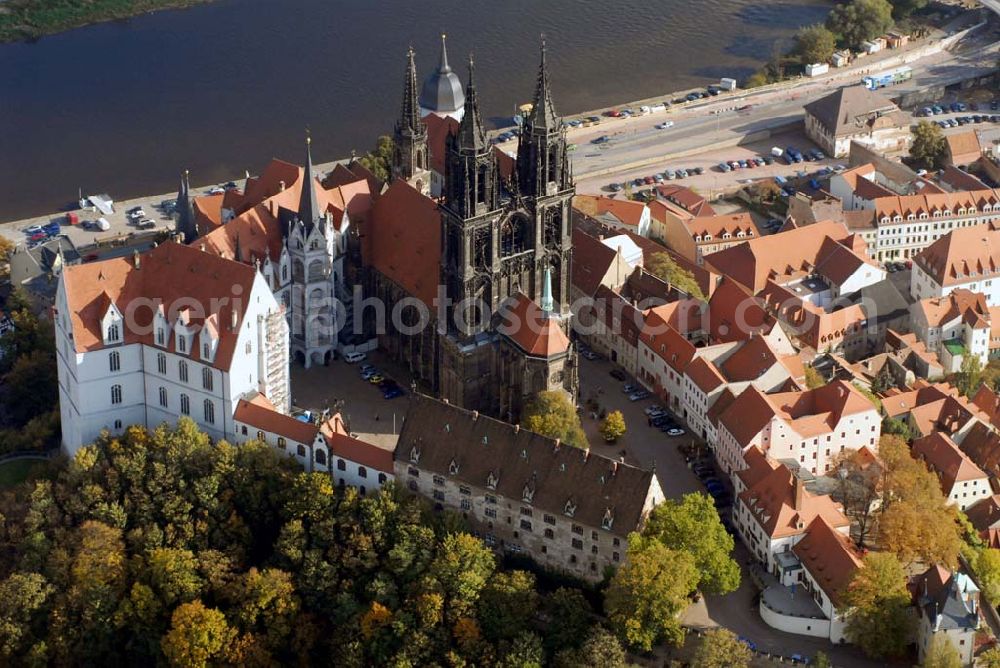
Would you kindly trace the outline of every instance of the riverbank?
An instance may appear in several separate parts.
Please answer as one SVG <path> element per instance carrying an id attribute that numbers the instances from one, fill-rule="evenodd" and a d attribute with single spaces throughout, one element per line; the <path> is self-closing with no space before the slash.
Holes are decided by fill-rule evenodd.
<path id="1" fill-rule="evenodd" d="M 205 3 L 210 0 L 7 0 L 0 3 L 0 43 L 37 39 L 41 37 L 100 22 L 124 19 L 164 9 L 178 9 Z"/>

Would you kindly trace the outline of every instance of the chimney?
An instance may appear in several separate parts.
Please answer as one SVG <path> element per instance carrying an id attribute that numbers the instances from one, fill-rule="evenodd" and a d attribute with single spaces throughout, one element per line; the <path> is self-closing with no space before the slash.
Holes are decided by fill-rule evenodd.
<path id="1" fill-rule="evenodd" d="M 515 424 L 514 427 L 514 434 L 519 433 L 520 427 L 520 425 L 519 424 Z"/>
<path id="2" fill-rule="evenodd" d="M 804 499 L 805 491 L 804 485 L 801 479 L 797 477 L 795 477 L 793 485 L 794 485 L 794 509 L 798 511 L 802 509 Z"/>
<path id="3" fill-rule="evenodd" d="M 472 413 L 472 418 L 474 421 L 478 419 L 479 415 L 479 414 L 478 410 L 473 410 Z"/>
<path id="4" fill-rule="evenodd" d="M 283 192 L 286 188 L 286 183 L 282 180 L 280 181 L 279 182 L 279 192 Z"/>
<path id="5" fill-rule="evenodd" d="M 238 327 L 239 315 L 238 311 L 234 306 L 231 311 L 231 318 L 230 327 L 231 331 L 235 331 Z"/>
<path id="6" fill-rule="evenodd" d="M 133 264 L 136 269 L 141 269 L 141 265 L 140 254 L 136 249 L 133 253 Z"/>
<path id="7" fill-rule="evenodd" d="M 611 474 L 613 478 L 617 473 L 619 464 L 619 462 L 617 461 L 612 461 L 611 470 Z"/>
<path id="8" fill-rule="evenodd" d="M 449 404 L 450 402 L 448 398 L 443 398 L 442 400 L 444 404 Z"/>

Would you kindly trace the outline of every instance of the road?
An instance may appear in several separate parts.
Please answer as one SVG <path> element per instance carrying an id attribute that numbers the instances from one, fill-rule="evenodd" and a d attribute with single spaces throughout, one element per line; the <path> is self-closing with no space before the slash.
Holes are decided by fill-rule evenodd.
<path id="1" fill-rule="evenodd" d="M 597 125 L 569 130 L 570 141 L 578 146 L 572 157 L 574 173 L 578 183 L 591 182 L 599 176 L 603 182 L 619 180 L 614 172 L 623 171 L 644 161 L 653 163 L 666 154 L 691 154 L 728 142 L 732 143 L 750 134 L 794 123 L 803 119 L 803 105 L 828 94 L 838 86 L 856 85 L 861 71 L 856 68 L 846 72 L 831 72 L 831 76 L 789 84 L 785 88 L 723 99 L 712 98 L 695 106 L 659 114 L 624 119 L 605 118 Z M 888 92 L 893 94 L 923 89 L 929 86 L 990 72 L 995 69 L 1000 43 L 974 34 L 961 42 L 951 51 L 944 51 L 911 63 L 914 78 Z M 606 134 L 611 140 L 599 147 L 590 142 Z M 662 130 L 654 127 L 665 120 L 673 120 L 674 127 Z M 752 108 L 739 111 L 731 109 L 748 106 Z"/>

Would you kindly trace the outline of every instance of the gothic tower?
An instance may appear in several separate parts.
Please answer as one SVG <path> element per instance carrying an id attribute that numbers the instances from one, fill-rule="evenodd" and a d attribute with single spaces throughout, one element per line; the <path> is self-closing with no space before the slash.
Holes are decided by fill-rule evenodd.
<path id="1" fill-rule="evenodd" d="M 453 304 L 467 300 L 482 300 L 489 309 L 496 309 L 498 299 L 494 286 L 497 270 L 495 228 L 500 215 L 500 185 L 496 161 L 485 131 L 478 103 L 473 62 L 470 57 L 465 113 L 456 134 L 447 137 L 442 211 L 443 231 L 442 276 L 446 294 Z M 479 308 L 465 308 L 462 318 L 449 317 L 448 330 L 457 333 L 463 340 L 472 337 L 478 329 L 485 325 L 484 314 Z"/>
<path id="2" fill-rule="evenodd" d="M 394 143 L 394 152 L 392 170 L 392 179 L 402 179 L 407 181 L 423 194 L 428 194 L 430 190 L 429 158 L 427 129 L 421 118 L 421 114 L 417 96 L 417 80 L 413 49 L 409 48 L 408 59 L 400 117 L 396 122 L 393 135 Z"/>
<path id="3" fill-rule="evenodd" d="M 536 279 L 548 269 L 552 270 L 552 297 L 555 302 L 554 314 L 566 318 L 569 314 L 569 303 L 571 268 L 571 206 L 574 189 L 567 145 L 566 128 L 555 110 L 549 85 L 546 60 L 546 46 L 543 38 L 541 49 L 541 55 L 532 109 L 522 125 L 516 164 L 517 193 L 521 204 L 528 212 L 533 226 L 536 267 L 532 290 L 527 294 L 537 301 L 541 298 L 542 281 Z"/>

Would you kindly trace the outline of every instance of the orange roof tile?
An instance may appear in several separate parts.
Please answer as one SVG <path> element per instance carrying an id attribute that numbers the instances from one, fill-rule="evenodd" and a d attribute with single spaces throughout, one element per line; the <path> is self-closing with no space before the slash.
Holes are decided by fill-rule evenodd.
<path id="1" fill-rule="evenodd" d="M 773 539 L 804 533 L 816 517 L 823 517 L 834 528 L 849 526 L 850 522 L 843 514 L 840 506 L 827 495 L 814 495 L 805 489 L 805 484 L 780 462 L 771 472 L 766 474 L 755 484 L 739 494 L 739 498 L 768 536 Z"/>
<path id="2" fill-rule="evenodd" d="M 933 432 L 914 441 L 911 448 L 914 455 L 924 460 L 930 468 L 938 474 L 945 494 L 950 494 L 956 483 L 965 481 L 982 479 L 987 477 L 985 473 L 968 458 L 948 436 L 939 432 Z"/>
<path id="3" fill-rule="evenodd" d="M 523 293 L 518 293 L 509 298 L 501 307 L 500 314 L 503 320 L 497 328 L 498 332 L 511 340 L 528 355 L 539 357 L 550 357 L 565 353 L 569 347 L 569 340 L 563 331 L 557 318 L 547 317 L 538 305 Z"/>
<path id="4" fill-rule="evenodd" d="M 685 374 L 703 393 L 709 393 L 727 382 L 712 363 L 708 361 L 703 357 L 697 357 L 686 367 Z"/>
<path id="5" fill-rule="evenodd" d="M 804 538 L 791 549 L 809 573 L 835 606 L 840 606 L 842 592 L 846 590 L 857 570 L 862 567 L 862 560 L 848 536 L 836 531 L 827 519 L 820 514 L 811 522 Z"/>
<path id="6" fill-rule="evenodd" d="M 683 373 L 694 356 L 696 350 L 694 345 L 663 319 L 657 309 L 651 309 L 646 312 L 645 321 L 639 337 L 649 348 L 653 353 L 660 357 L 677 372 Z"/>
<path id="7" fill-rule="evenodd" d="M 263 431 L 276 434 L 299 443 L 308 445 L 312 444 L 318 432 L 318 425 L 300 420 L 294 417 L 280 413 L 268 401 L 265 403 L 256 398 L 262 396 L 258 393 L 249 400 L 241 399 L 238 403 L 233 416 L 234 420 Z"/>
<path id="8" fill-rule="evenodd" d="M 750 445 L 752 441 L 778 413 L 777 409 L 771 403 L 766 395 L 754 386 L 750 385 L 722 412 L 719 418 L 719 424 L 727 429 L 741 447 L 745 448 Z"/>
<path id="9" fill-rule="evenodd" d="M 645 203 L 633 200 L 621 199 L 607 197 L 576 194 L 573 199 L 573 207 L 589 216 L 598 216 L 606 213 L 610 213 L 623 224 L 637 229 L 647 208 Z"/>
<path id="10" fill-rule="evenodd" d="M 434 312 L 434 303 L 440 282 L 441 220 L 437 205 L 403 180 L 396 180 L 375 202 L 365 234 L 363 250 L 366 262 L 410 294 L 420 299 Z"/>
<path id="11" fill-rule="evenodd" d="M 128 313 L 132 300 L 157 300 L 162 303 L 168 318 L 178 316 L 176 310 L 181 304 L 192 308 L 190 325 L 198 326 L 214 315 L 217 321 L 228 325 L 219 329 L 220 338 L 213 367 L 228 369 L 234 350 L 244 310 L 236 309 L 237 328 L 229 327 L 234 306 L 228 302 L 238 285 L 242 290 L 241 294 L 249 297 L 256 274 L 255 268 L 169 241 L 153 249 L 139 257 L 140 267 L 136 267 L 133 258 L 118 258 L 66 267 L 63 274 L 75 349 L 82 352 L 104 348 L 102 320 L 112 302 L 121 313 Z M 153 343 L 153 313 L 151 308 L 136 308 L 132 314 L 133 327 L 126 319 L 123 335 L 124 343 Z M 171 350 L 176 338 L 170 337 Z"/>
<path id="12" fill-rule="evenodd" d="M 987 278 L 995 276 L 1000 269 L 1000 231 L 989 229 L 985 224 L 980 226 L 955 228 L 928 246 L 913 258 L 914 263 L 933 278 L 939 285 L 950 286 L 977 279 L 969 274 L 974 272 L 979 276 Z"/>

